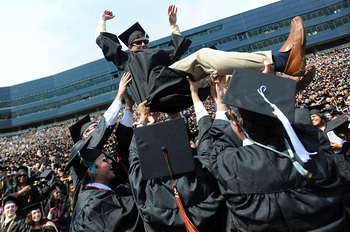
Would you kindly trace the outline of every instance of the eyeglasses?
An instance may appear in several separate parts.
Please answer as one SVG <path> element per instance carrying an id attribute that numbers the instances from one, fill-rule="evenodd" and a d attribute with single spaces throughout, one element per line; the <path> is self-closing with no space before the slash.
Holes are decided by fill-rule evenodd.
<path id="1" fill-rule="evenodd" d="M 150 41 L 146 39 L 144 40 L 138 40 L 133 42 L 132 44 L 135 45 L 142 45 L 143 42 L 146 46 L 149 42 Z"/>
<path id="2" fill-rule="evenodd" d="M 25 177 L 27 177 L 27 175 L 21 174 L 23 175 L 18 175 L 18 178 Z"/>
<path id="3" fill-rule="evenodd" d="M 105 156 L 103 156 L 102 159 L 96 162 L 95 161 L 95 166 L 97 166 L 99 164 L 103 161 L 104 162 L 109 163 L 109 161 L 107 157 Z"/>

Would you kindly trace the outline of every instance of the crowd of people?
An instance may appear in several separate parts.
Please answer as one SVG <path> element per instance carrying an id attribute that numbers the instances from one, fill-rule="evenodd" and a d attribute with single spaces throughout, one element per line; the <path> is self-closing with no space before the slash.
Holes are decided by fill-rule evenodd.
<path id="1" fill-rule="evenodd" d="M 307 116 L 315 131 L 296 126 L 295 130 L 305 146 L 298 150 L 294 143 L 295 157 L 289 153 L 284 160 L 280 155 L 290 149 L 281 148 L 279 136 L 285 133 L 280 123 L 256 112 L 260 105 L 247 110 L 248 103 L 237 103 L 227 93 L 231 89 L 239 95 L 239 89 L 234 89 L 220 74 L 217 80 L 209 79 L 210 95 L 202 102 L 198 96 L 201 82 L 187 79 L 189 85 L 191 106 L 172 112 L 149 112 L 163 106 L 153 99 L 154 103 L 144 101 L 141 95 L 133 99 L 127 94 L 126 87 L 131 80 L 130 74 L 123 75 L 116 98 L 107 110 L 90 115 L 85 120 L 72 120 L 43 128 L 38 128 L 12 135 L 0 137 L 1 231 L 186 231 L 305 231 L 319 228 L 322 232 L 347 228 L 350 205 L 350 148 L 349 144 L 350 76 L 350 47 L 346 46 L 307 57 L 307 63 L 316 66 L 316 75 L 309 85 L 295 94 L 295 108 L 309 110 Z M 170 168 L 166 158 L 170 174 L 159 174 L 161 167 L 155 166 L 156 158 L 141 157 L 141 153 L 154 153 L 151 147 L 144 145 L 158 125 L 161 132 L 157 140 L 162 141 L 172 135 L 164 124 L 180 118 L 184 119 L 194 165 L 181 164 L 179 170 Z M 171 26 L 176 25 L 176 8 L 169 6 L 168 13 Z M 101 32 L 107 39 L 98 37 L 99 44 L 102 48 L 110 37 L 102 26 Z M 179 137 L 169 138 L 176 145 L 174 151 L 184 153 L 183 145 L 176 142 Z M 145 46 L 149 42 L 141 35 L 135 41 L 135 46 Z M 341 140 L 334 141 L 324 133 L 333 131 Z M 107 20 L 115 17 L 109 10 L 101 14 Z M 165 157 L 172 152 L 170 146 L 162 149 Z M 311 121 L 313 115 L 319 117 L 323 127 L 318 126 L 316 119 Z M 286 141 L 293 141 L 287 129 Z M 300 153 L 305 153 L 305 149 L 310 165 Z M 248 144 L 256 147 L 252 151 L 244 145 Z M 298 203 L 303 205 L 303 213 L 298 207 Z M 122 96 L 125 100 L 125 107 L 122 107 Z M 285 224 L 283 217 L 290 220 Z M 148 169 L 143 163 L 148 161 Z M 255 121 L 257 113 L 260 120 Z M 318 156 L 310 153 L 317 151 Z M 127 44 L 134 44 L 126 39 Z"/>

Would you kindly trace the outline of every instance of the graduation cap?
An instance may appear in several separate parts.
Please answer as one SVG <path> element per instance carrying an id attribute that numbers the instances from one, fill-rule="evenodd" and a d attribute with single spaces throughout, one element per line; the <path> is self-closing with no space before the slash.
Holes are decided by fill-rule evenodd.
<path id="1" fill-rule="evenodd" d="M 52 176 L 52 172 L 53 174 L 52 170 L 48 169 L 47 169 L 43 171 L 39 177 L 39 179 L 43 179 L 50 180 Z"/>
<path id="2" fill-rule="evenodd" d="M 44 195 L 46 196 L 44 197 L 51 197 L 53 193 L 59 190 L 61 193 L 67 195 L 66 189 L 64 185 L 61 180 L 55 179 L 49 188 L 45 191 Z"/>
<path id="3" fill-rule="evenodd" d="M 84 170 L 83 173 L 76 173 L 79 175 L 83 174 L 84 175 L 87 168 L 91 168 L 91 182 L 92 184 L 95 180 L 95 160 L 104 152 L 100 150 L 96 149 L 88 148 L 89 143 L 92 138 L 91 136 L 90 138 L 86 139 L 86 140 L 85 144 L 80 148 L 82 149 L 77 150 L 75 156 L 75 160 L 80 159 L 80 162 L 75 162 L 74 166 L 80 168 L 80 170 Z M 67 167 L 70 164 L 68 163 Z"/>
<path id="4" fill-rule="evenodd" d="M 18 176 L 22 173 L 27 173 L 28 176 L 28 167 L 25 166 L 21 166 L 16 169 L 17 173 L 16 175 Z"/>
<path id="5" fill-rule="evenodd" d="M 310 112 L 308 108 L 295 108 L 295 115 L 294 124 L 300 124 L 313 125 L 311 120 L 310 113 Z"/>
<path id="6" fill-rule="evenodd" d="M 10 203 L 14 203 L 17 207 L 18 205 L 18 199 L 15 197 L 8 195 L 10 196 L 7 196 L 4 200 L 3 205 L 5 208 L 6 204 Z"/>
<path id="7" fill-rule="evenodd" d="M 325 132 L 327 133 L 328 132 L 336 129 L 342 126 L 343 126 L 347 127 L 349 122 L 350 122 L 350 115 L 347 113 L 341 115 L 329 122 L 327 124 Z"/>
<path id="8" fill-rule="evenodd" d="M 134 128 L 135 137 L 140 163 L 142 178 L 146 180 L 170 176 L 173 183 L 174 196 L 185 225 L 187 231 L 198 231 L 188 217 L 183 206 L 180 195 L 174 182 L 173 177 L 175 175 L 186 173 L 194 171 L 195 167 L 185 123 L 183 119 L 180 118 L 142 127 Z"/>
<path id="9" fill-rule="evenodd" d="M 131 41 L 134 36 L 138 35 L 142 35 L 147 39 L 149 38 L 148 34 L 145 31 L 137 21 L 135 24 L 130 27 L 125 31 L 121 34 L 119 35 L 119 39 L 127 46 L 129 46 Z"/>
<path id="10" fill-rule="evenodd" d="M 40 203 L 35 203 L 23 208 L 20 213 L 23 218 L 27 218 L 26 217 L 31 211 L 39 209 L 41 210 L 41 203 L 39 202 Z"/>
<path id="11" fill-rule="evenodd" d="M 320 104 L 322 105 L 318 105 L 310 106 L 309 108 L 310 112 L 310 116 L 315 114 L 316 115 L 320 117 L 324 116 L 323 115 L 322 111 L 324 107 L 324 105 Z"/>
<path id="12" fill-rule="evenodd" d="M 143 179 L 147 180 L 185 173 L 194 171 L 195 167 L 185 123 L 183 119 L 180 118 L 146 126 L 134 128 L 134 131 L 139 158 L 142 176 Z"/>
<path id="13" fill-rule="evenodd" d="M 302 162 L 307 162 L 312 154 L 317 154 L 315 153 L 309 153 L 304 147 L 297 136 L 291 124 L 294 120 L 295 114 L 295 101 L 296 81 L 291 79 L 245 69 L 235 68 L 230 82 L 222 102 L 226 104 L 237 108 L 238 112 L 243 119 L 249 120 L 261 124 L 274 123 L 274 121 L 269 119 L 277 119 L 281 122 L 289 137 L 296 154 Z M 247 135 L 249 140 L 249 135 Z"/>
<path id="14" fill-rule="evenodd" d="M 91 116 L 87 115 L 80 120 L 70 127 L 69 126 L 70 133 L 74 143 L 77 143 L 80 139 L 81 141 L 82 136 L 84 132 L 88 127 L 89 126 L 95 122 L 93 122 L 90 121 L 90 117 Z"/>
<path id="15" fill-rule="evenodd" d="M 266 99 L 277 106 L 284 114 L 290 122 L 294 122 L 295 110 L 295 105 L 296 81 L 291 79 L 278 76 L 245 69 L 235 68 L 227 90 L 222 102 L 225 104 L 232 106 L 237 107 L 240 115 L 244 118 L 251 120 L 257 120 L 262 123 L 261 117 L 267 116 L 271 118 L 277 118 L 274 109 L 263 99 Z"/>

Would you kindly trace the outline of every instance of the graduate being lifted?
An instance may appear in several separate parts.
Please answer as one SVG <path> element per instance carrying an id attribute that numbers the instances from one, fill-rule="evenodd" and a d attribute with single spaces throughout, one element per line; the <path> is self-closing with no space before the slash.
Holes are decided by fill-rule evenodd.
<path id="1" fill-rule="evenodd" d="M 180 61 L 181 56 L 186 52 L 191 43 L 188 38 L 181 36 L 177 23 L 177 8 L 172 4 L 168 9 L 168 17 L 172 33 L 167 49 L 149 49 L 148 46 L 149 41 L 148 36 L 139 23 L 136 23 L 120 35 L 118 39 L 116 35 L 106 32 L 106 21 L 114 18 L 112 11 L 106 10 L 102 12 L 100 20 L 97 25 L 96 30 L 96 41 L 102 50 L 106 59 L 113 62 L 121 72 L 131 72 L 133 80 L 130 84 L 130 90 L 137 104 L 147 100 L 152 112 L 157 111 L 171 113 L 178 112 L 192 105 L 189 85 L 185 76 L 190 76 L 192 80 L 196 80 L 206 78 L 211 74 L 216 75 L 231 75 L 235 68 L 244 68 L 259 71 L 264 71 L 264 61 L 267 60 L 275 72 L 280 71 L 292 76 L 302 85 L 308 84 L 312 80 L 314 73 L 314 67 L 306 67 L 305 56 L 305 50 L 306 40 L 304 23 L 300 17 L 295 17 L 291 22 L 291 31 L 289 37 L 278 53 L 272 55 L 271 51 L 248 53 L 226 52 L 208 48 L 203 48 Z M 119 41 L 119 39 L 128 47 L 130 52 L 122 51 L 122 46 Z"/>

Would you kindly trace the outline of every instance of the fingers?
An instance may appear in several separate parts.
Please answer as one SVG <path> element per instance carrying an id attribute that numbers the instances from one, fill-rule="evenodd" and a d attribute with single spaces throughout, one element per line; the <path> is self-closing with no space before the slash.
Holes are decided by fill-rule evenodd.
<path id="1" fill-rule="evenodd" d="M 229 76 L 226 81 L 225 88 L 227 88 L 232 76 Z"/>
<path id="2" fill-rule="evenodd" d="M 147 104 L 147 100 L 145 100 L 145 101 L 139 104 L 139 106 L 145 106 Z"/>
<path id="3" fill-rule="evenodd" d="M 125 73 L 124 73 L 122 77 L 121 82 L 122 82 L 126 85 L 131 82 L 132 78 L 131 77 L 131 73 L 129 72 Z"/>
<path id="4" fill-rule="evenodd" d="M 261 72 L 264 73 L 274 74 L 276 73 L 271 70 L 271 66 L 269 62 L 270 61 L 264 60 L 264 70 Z"/>

